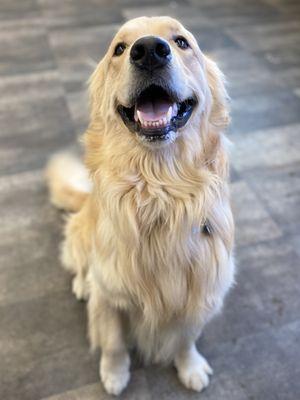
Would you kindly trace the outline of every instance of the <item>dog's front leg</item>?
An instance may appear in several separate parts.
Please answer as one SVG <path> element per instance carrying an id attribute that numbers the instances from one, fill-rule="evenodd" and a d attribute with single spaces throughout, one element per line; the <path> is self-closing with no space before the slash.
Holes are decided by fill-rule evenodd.
<path id="1" fill-rule="evenodd" d="M 119 395 L 127 385 L 130 377 L 130 358 L 125 343 L 122 319 L 119 310 L 114 307 L 106 300 L 99 295 L 99 291 L 92 288 L 88 306 L 89 316 L 89 333 L 92 346 L 101 348 L 100 373 L 100 377 L 106 391 L 110 394 Z"/>
<path id="2" fill-rule="evenodd" d="M 183 385 L 188 388 L 199 392 L 203 389 L 208 386 L 209 382 L 209 377 L 213 372 L 211 368 L 206 360 L 198 351 L 194 342 L 189 343 L 184 343 L 176 354 L 174 362 L 178 373 L 178 376 Z"/>

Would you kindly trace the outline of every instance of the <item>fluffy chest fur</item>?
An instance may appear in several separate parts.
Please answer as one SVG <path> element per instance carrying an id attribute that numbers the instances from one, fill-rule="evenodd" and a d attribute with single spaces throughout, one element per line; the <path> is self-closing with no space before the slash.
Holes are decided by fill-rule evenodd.
<path id="1" fill-rule="evenodd" d="M 147 177 L 144 169 L 139 168 L 139 173 L 114 175 L 109 171 L 101 171 L 101 181 L 98 186 L 101 192 L 101 210 L 99 216 L 96 240 L 96 249 L 102 265 L 97 269 L 97 275 L 102 287 L 118 306 L 125 308 L 134 308 L 142 315 L 144 320 L 154 322 L 172 320 L 177 318 L 194 319 L 205 318 L 205 309 L 213 307 L 218 300 L 213 298 L 212 293 L 218 287 L 220 263 L 217 254 L 228 254 L 225 241 L 220 234 L 220 230 L 228 218 L 226 207 L 217 204 L 222 188 L 217 177 L 207 170 L 185 169 L 184 172 L 175 168 L 168 173 L 156 170 L 147 170 Z M 201 227 L 208 217 L 216 228 L 213 236 L 208 237 L 202 233 Z M 216 248 L 222 246 L 221 252 Z M 213 209 L 219 209 L 216 214 Z"/>

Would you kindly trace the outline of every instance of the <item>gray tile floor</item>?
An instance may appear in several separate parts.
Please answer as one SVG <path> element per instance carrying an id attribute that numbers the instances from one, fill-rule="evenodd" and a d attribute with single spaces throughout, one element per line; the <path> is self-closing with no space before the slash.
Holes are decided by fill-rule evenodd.
<path id="1" fill-rule="evenodd" d="M 186 400 L 190 399 L 235 400 L 300 400 L 300 162 L 300 4 L 298 0 L 185 0 L 171 2 L 163 0 L 1 0 L 0 8 L 0 219 L 0 400 L 82 400 L 109 399 L 98 380 L 97 365 L 98 355 L 90 355 L 86 335 L 86 314 L 84 304 L 76 302 L 70 292 L 70 277 L 61 268 L 58 261 L 58 248 L 61 237 L 62 215 L 50 206 L 42 172 L 47 158 L 52 152 L 73 141 L 84 129 L 87 122 L 86 81 L 96 61 L 102 56 L 111 37 L 120 23 L 133 16 L 167 14 L 177 17 L 195 33 L 201 47 L 218 61 L 228 78 L 233 120 L 229 135 L 234 144 L 232 151 L 232 192 L 237 229 L 236 254 L 238 265 L 237 284 L 228 297 L 224 312 L 208 326 L 198 344 L 214 368 L 215 374 L 208 389 L 199 395 L 181 387 L 172 368 L 142 367 L 137 361 L 133 367 L 133 378 L 122 398 L 132 400 Z"/>

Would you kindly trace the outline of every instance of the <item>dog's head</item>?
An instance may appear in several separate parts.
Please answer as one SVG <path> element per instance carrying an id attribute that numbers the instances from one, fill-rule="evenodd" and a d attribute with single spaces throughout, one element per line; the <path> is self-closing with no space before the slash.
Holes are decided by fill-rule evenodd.
<path id="1" fill-rule="evenodd" d="M 210 123 L 217 126 L 225 126 L 227 122 L 226 95 L 223 83 L 222 75 L 216 65 L 201 52 L 193 35 L 189 32 L 177 21 L 168 17 L 156 17 L 150 18 L 142 17 L 130 21 L 123 25 L 113 40 L 104 58 L 98 66 L 91 79 L 92 118 L 100 117 L 121 128 L 115 130 L 123 135 L 125 131 L 140 143 L 155 148 L 165 146 L 175 141 L 180 136 L 187 132 L 190 125 L 199 126 L 203 118 L 207 118 Z"/>

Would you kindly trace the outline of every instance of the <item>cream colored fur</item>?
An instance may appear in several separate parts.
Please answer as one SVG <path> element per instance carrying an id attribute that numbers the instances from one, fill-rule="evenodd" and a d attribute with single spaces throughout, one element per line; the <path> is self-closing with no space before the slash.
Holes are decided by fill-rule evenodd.
<path id="1" fill-rule="evenodd" d="M 93 348 L 101 347 L 100 376 L 108 393 L 119 394 L 129 381 L 129 362 L 128 347 L 134 344 L 147 361 L 164 362 L 174 361 L 180 379 L 186 387 L 200 391 L 207 385 L 212 371 L 205 360 L 196 350 L 195 343 L 206 323 L 220 310 L 226 293 L 233 281 L 234 267 L 232 254 L 234 230 L 227 183 L 228 167 L 226 141 L 223 132 L 229 122 L 226 93 L 223 76 L 214 62 L 202 54 L 193 36 L 176 21 L 167 17 L 135 19 L 124 25 L 114 39 L 105 57 L 99 64 L 90 80 L 91 118 L 89 127 L 84 136 L 85 150 L 85 163 L 92 185 L 88 196 L 86 187 L 74 184 L 74 172 L 81 170 L 80 176 L 87 176 L 68 155 L 60 155 L 50 163 L 47 175 L 53 203 L 59 207 L 78 212 L 71 215 L 67 223 L 62 251 L 62 262 L 74 275 L 73 290 L 77 298 L 89 298 L 88 306 L 90 342 Z M 173 52 L 172 73 L 183 96 L 196 93 L 199 103 L 189 122 L 167 146 L 152 148 L 146 145 L 127 129 L 116 112 L 116 100 L 125 105 L 128 100 L 126 96 L 131 78 L 127 53 L 117 60 L 112 58 L 112 51 L 117 42 L 124 41 L 130 44 L 140 37 L 149 34 L 160 36 L 169 41 Z M 171 38 L 174 33 L 187 37 L 192 47 L 191 51 L 183 53 L 172 42 Z M 207 220 L 213 233 L 207 235 L 201 231 Z"/>

